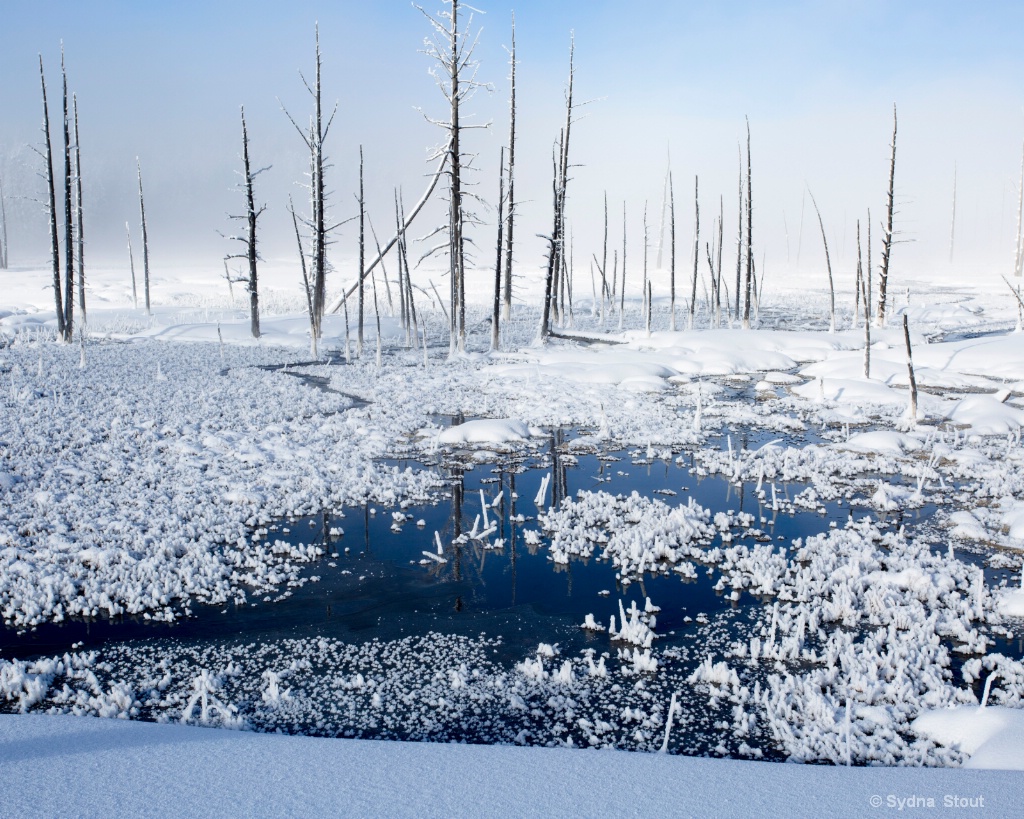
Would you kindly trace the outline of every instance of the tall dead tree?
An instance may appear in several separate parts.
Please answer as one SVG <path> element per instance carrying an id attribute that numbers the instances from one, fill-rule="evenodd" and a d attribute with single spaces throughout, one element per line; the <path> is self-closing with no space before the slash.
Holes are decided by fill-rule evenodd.
<path id="1" fill-rule="evenodd" d="M 893 240 L 894 192 L 894 179 L 897 127 L 897 111 L 894 103 L 893 114 L 893 133 L 891 145 L 890 162 L 887 197 L 886 221 L 884 226 L 883 235 L 882 257 L 880 265 L 877 314 L 876 323 L 880 327 L 885 325 L 886 303 L 891 251 Z"/>
<path id="2" fill-rule="evenodd" d="M 502 267 L 504 216 L 505 193 L 504 188 L 505 173 L 504 162 L 504 146 L 500 150 L 499 173 L 499 191 L 497 207 L 497 256 L 495 266 L 495 274 L 491 328 L 491 349 L 495 351 L 500 350 L 500 319 L 502 272 Z"/>
<path id="3" fill-rule="evenodd" d="M 746 268 L 744 286 L 744 298 L 743 329 L 750 329 L 751 287 L 754 274 L 754 261 L 752 247 L 752 183 L 751 160 L 751 142 L 749 121 L 748 117 L 746 121 L 747 129 L 747 173 L 746 196 Z"/>
<path id="4" fill-rule="evenodd" d="M 146 313 L 151 315 L 150 284 L 150 275 L 147 222 L 145 213 L 143 187 L 141 172 L 141 165 L 137 157 L 138 182 L 141 226 L 142 231 L 143 255 L 144 297 Z"/>
<path id="5" fill-rule="evenodd" d="M 546 338 L 550 335 L 552 304 L 555 294 L 553 287 L 555 275 L 564 265 L 565 241 L 565 214 L 569 161 L 568 163 L 571 129 L 574 111 L 573 92 L 575 67 L 574 66 L 574 37 L 570 39 L 569 69 L 566 94 L 566 121 L 560 135 L 554 177 L 554 212 L 552 233 L 549 239 L 549 250 L 541 329 L 541 338 Z"/>
<path id="6" fill-rule="evenodd" d="M 514 177 L 516 136 L 516 57 L 515 34 L 515 16 L 513 11 L 512 22 L 511 45 L 509 49 L 510 79 L 510 115 L 507 176 L 508 181 L 506 199 L 507 203 L 506 214 L 507 226 L 505 232 L 504 292 L 504 320 L 510 320 L 512 300 L 512 284 L 513 238 L 515 215 Z"/>
<path id="7" fill-rule="evenodd" d="M 254 181 L 257 176 L 265 171 L 268 167 L 252 170 L 249 151 L 249 140 L 243 106 L 241 107 L 241 118 L 243 145 L 243 189 L 246 206 L 244 214 L 231 216 L 232 219 L 244 220 L 246 227 L 244 236 L 231 236 L 244 245 L 244 253 L 230 255 L 228 258 L 244 258 L 248 265 L 248 282 L 247 287 L 250 299 L 250 327 L 253 338 L 260 338 L 260 326 L 257 263 L 259 257 L 257 245 L 257 219 L 266 210 L 266 205 L 255 207 Z"/>
<path id="8" fill-rule="evenodd" d="M 736 249 L 735 303 L 733 314 L 738 321 L 740 315 L 742 270 L 743 254 L 742 245 L 744 222 L 744 189 L 743 182 L 742 149 L 738 143 L 739 168 L 738 181 L 738 223 Z"/>
<path id="9" fill-rule="evenodd" d="M 64 147 L 64 207 L 65 223 L 64 228 L 65 240 L 64 315 L 64 340 L 70 343 L 73 339 L 74 302 L 74 251 L 73 172 L 72 157 L 73 147 L 70 136 L 70 126 L 71 122 L 63 47 L 61 53 L 61 62 L 63 86 L 63 125 Z"/>
<path id="10" fill-rule="evenodd" d="M 623 318 L 625 303 L 626 277 L 627 253 L 627 218 L 626 203 L 624 200 L 623 205 L 623 233 L 622 256 L 622 271 L 619 312 L 620 317 L 619 322 L 620 330 L 623 325 Z"/>
<path id="11" fill-rule="evenodd" d="M 326 220 L 325 190 L 324 175 L 326 164 L 324 145 L 337 111 L 337 104 L 325 122 L 323 113 L 321 89 L 322 59 L 319 41 L 318 24 L 315 28 L 315 79 L 312 87 L 300 72 L 300 79 L 313 100 L 314 108 L 308 129 L 301 128 L 287 110 L 283 109 L 285 114 L 298 132 L 310 154 L 310 193 L 311 215 L 308 223 L 312 245 L 310 259 L 311 350 L 316 356 L 326 304 L 326 248 L 329 229 Z"/>
<path id="12" fill-rule="evenodd" d="M 674 202 L 674 187 L 670 170 L 668 178 L 670 224 L 670 331 L 676 331 L 676 240 Z"/>
<path id="13" fill-rule="evenodd" d="M 77 252 L 77 272 L 79 305 L 83 325 L 86 321 L 85 274 L 84 257 L 84 233 L 83 210 L 82 181 L 77 100 L 77 96 L 73 95 L 75 175 L 76 185 L 75 205 L 77 218 L 75 228 Z"/>
<path id="14" fill-rule="evenodd" d="M 477 63 L 473 57 L 479 36 L 469 38 L 472 21 L 471 15 L 465 28 L 459 28 L 459 0 L 447 0 L 448 10 L 433 16 L 420 8 L 433 30 L 434 36 L 427 39 L 425 53 L 436 61 L 439 70 L 435 72 L 435 78 L 448 106 L 448 120 L 427 119 L 447 132 L 446 146 L 436 153 L 435 157 L 445 156 L 449 184 L 448 195 L 448 223 L 445 229 L 447 233 L 446 247 L 449 259 L 449 295 L 450 353 L 465 351 L 466 332 L 465 309 L 465 226 L 472 217 L 466 213 L 464 172 L 471 166 L 472 158 L 464 152 L 463 132 L 473 126 L 463 122 L 462 106 L 480 85 L 476 78 Z"/>
<path id="15" fill-rule="evenodd" d="M 44 144 L 44 173 L 48 197 L 47 204 L 49 219 L 51 246 L 51 258 L 56 317 L 58 333 L 62 339 L 66 337 L 62 287 L 60 268 L 60 258 L 57 219 L 53 155 L 43 62 L 40 54 L 39 60 L 44 118 L 43 122 Z"/>
<path id="16" fill-rule="evenodd" d="M 699 177 L 695 175 L 695 218 L 693 252 L 693 274 L 689 312 L 688 329 L 693 330 L 695 322 L 698 272 L 699 250 L 700 217 L 699 204 Z"/>
<path id="17" fill-rule="evenodd" d="M 360 145 L 359 184 L 359 194 L 358 198 L 359 212 L 358 259 L 358 308 L 357 331 L 357 354 L 360 358 L 363 353 L 365 313 L 365 293 L 363 272 L 365 268 L 365 209 L 364 186 L 364 162 L 362 145 Z M 375 280 L 373 280 L 374 292 L 375 293 Z"/>

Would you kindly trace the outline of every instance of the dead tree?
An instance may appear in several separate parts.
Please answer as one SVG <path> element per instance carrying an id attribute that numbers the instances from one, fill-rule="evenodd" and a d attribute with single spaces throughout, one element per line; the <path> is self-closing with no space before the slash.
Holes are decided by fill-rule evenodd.
<path id="1" fill-rule="evenodd" d="M 434 36 L 426 41 L 426 54 L 435 60 L 440 68 L 436 79 L 448 105 L 449 115 L 447 120 L 428 120 L 446 131 L 447 145 L 434 156 L 446 155 L 449 182 L 448 221 L 446 229 L 450 284 L 450 353 L 465 351 L 466 332 L 465 309 L 465 227 L 469 218 L 465 206 L 466 195 L 463 172 L 469 169 L 472 159 L 463 152 L 462 132 L 474 126 L 463 123 L 462 106 L 481 84 L 475 79 L 477 64 L 473 57 L 478 38 L 469 39 L 468 32 L 472 25 L 472 15 L 466 29 L 459 29 L 459 0 L 447 0 L 451 10 L 441 12 L 435 17 L 420 9 L 433 28 Z"/>
<path id="2" fill-rule="evenodd" d="M 676 240 L 674 205 L 674 189 L 671 172 L 668 177 L 669 195 L 670 229 L 670 331 L 676 331 L 676 312 L 675 308 L 676 298 Z"/>
<path id="3" fill-rule="evenodd" d="M 86 321 L 85 276 L 84 259 L 84 233 L 83 210 L 82 181 L 78 119 L 77 96 L 73 95 L 75 173 L 76 187 L 75 203 L 77 216 L 76 223 L 77 271 L 79 306 L 83 325 Z"/>
<path id="4" fill-rule="evenodd" d="M 363 273 L 365 266 L 365 209 L 364 186 L 364 165 L 362 144 L 360 145 L 359 184 L 359 194 L 358 198 L 359 212 L 358 257 L 358 295 L 357 342 L 357 355 L 361 358 L 363 353 L 365 312 L 364 297 L 365 290 L 364 285 Z M 375 281 L 373 283 L 375 300 L 376 296 Z"/>
<path id="5" fill-rule="evenodd" d="M 693 330 L 695 322 L 695 314 L 697 290 L 699 251 L 699 229 L 700 225 L 699 214 L 699 177 L 695 175 L 695 219 L 693 253 L 693 276 L 689 309 L 688 329 Z"/>
<path id="6" fill-rule="evenodd" d="M 44 118 L 43 122 L 44 144 L 45 153 L 43 154 L 45 175 L 48 197 L 48 207 L 51 244 L 51 257 L 56 316 L 58 333 L 62 339 L 66 338 L 65 321 L 60 265 L 60 260 L 55 193 L 55 181 L 53 163 L 53 156 L 43 63 L 40 55 L 39 60 Z"/>
<path id="7" fill-rule="evenodd" d="M 507 206 L 506 213 L 507 227 L 505 231 L 504 295 L 504 318 L 507 322 L 511 318 L 512 290 L 513 236 L 515 215 L 514 178 L 516 135 L 516 63 L 515 36 L 515 17 L 513 12 L 512 23 L 511 46 L 509 50 L 510 60 L 510 117 L 507 176 Z"/>
<path id="8" fill-rule="evenodd" d="M 894 192 L 894 176 L 896 151 L 897 119 L 896 107 L 894 104 L 893 115 L 893 133 L 891 145 L 890 164 L 887 197 L 887 206 L 886 221 L 883 233 L 882 257 L 880 267 L 877 314 L 877 326 L 884 326 L 891 251 L 893 240 Z"/>
<path id="9" fill-rule="evenodd" d="M 552 234 L 549 238 L 549 250 L 541 330 L 542 339 L 547 338 L 551 331 L 550 321 L 552 309 L 554 277 L 564 264 L 564 255 L 565 211 L 569 165 L 568 161 L 571 131 L 574 109 L 573 95 L 574 77 L 574 38 L 570 38 L 570 49 L 569 72 L 566 95 L 566 121 L 559 138 L 557 159 L 555 165 L 554 196 L 554 213 Z"/>
<path id="10" fill-rule="evenodd" d="M 126 229 L 127 241 L 132 285 L 133 305 L 136 310 L 138 305 L 136 275 L 135 270 L 129 223 L 126 221 L 125 225 Z"/>
<path id="11" fill-rule="evenodd" d="M 287 110 L 282 108 L 305 144 L 310 154 L 310 189 L 311 217 L 308 223 L 311 234 L 312 244 L 310 260 L 311 349 L 316 355 L 321 334 L 322 321 L 326 303 L 326 250 L 329 228 L 326 222 L 325 188 L 324 175 L 326 167 L 324 145 L 337 110 L 337 104 L 325 123 L 323 114 L 321 88 L 322 60 L 317 26 L 315 30 L 315 79 L 312 88 L 300 71 L 300 77 L 307 91 L 313 99 L 314 109 L 308 131 L 301 128 Z"/>
<path id="12" fill-rule="evenodd" d="M 643 308 L 646 321 L 650 308 L 648 301 L 648 264 L 649 242 L 649 230 L 647 214 L 647 203 L 646 200 L 644 204 L 643 221 L 643 237 L 644 235 L 643 249 L 642 276 L 643 274 L 642 290 Z"/>
<path id="13" fill-rule="evenodd" d="M 740 315 L 742 266 L 743 256 L 742 247 L 744 216 L 744 194 L 742 164 L 742 150 L 738 143 L 739 166 L 738 183 L 738 223 L 736 250 L 735 302 L 735 307 L 731 314 L 738 320 Z"/>
<path id="14" fill-rule="evenodd" d="M 137 157 L 139 197 L 143 249 L 144 296 L 146 313 L 151 315 L 150 284 L 150 274 L 147 225 L 145 213 L 143 188 L 141 172 L 141 165 Z"/>
<path id="15" fill-rule="evenodd" d="M 746 197 L 746 269 L 744 285 L 744 298 L 743 329 L 750 329 L 751 285 L 753 278 L 754 259 L 752 249 L 752 184 L 751 161 L 751 143 L 749 121 L 747 118 L 747 174 Z"/>
<path id="16" fill-rule="evenodd" d="M 243 145 L 243 188 L 246 205 L 245 214 L 230 217 L 245 221 L 246 227 L 245 235 L 230 237 L 243 243 L 244 253 L 231 255 L 226 258 L 244 258 L 248 265 L 248 279 L 247 286 L 250 303 L 250 324 L 252 337 L 260 338 L 260 327 L 257 264 L 259 257 L 257 245 L 257 219 L 266 210 L 266 205 L 255 207 L 254 181 L 257 176 L 269 168 L 267 167 L 252 171 L 249 152 L 249 141 L 243 106 L 241 114 Z"/>
<path id="17" fill-rule="evenodd" d="M 495 274 L 491 331 L 491 348 L 494 352 L 500 349 L 500 313 L 501 301 L 502 267 L 504 215 L 503 211 L 505 199 L 504 182 L 505 178 L 504 157 L 504 146 L 500 150 L 499 173 L 499 191 L 497 207 L 497 232 Z"/>
<path id="18" fill-rule="evenodd" d="M 716 317 L 715 322 L 717 327 L 721 325 L 721 299 L 722 277 L 722 259 L 724 224 L 724 197 L 720 195 L 720 211 L 718 219 L 718 229 L 717 256 L 715 280 L 715 313 Z"/>
<path id="19" fill-rule="evenodd" d="M 910 399 L 908 410 L 909 421 L 911 425 L 916 424 L 917 417 L 918 395 L 915 373 L 912 358 L 912 351 L 907 314 L 903 313 L 903 327 L 907 359 Z"/>
<path id="20" fill-rule="evenodd" d="M 73 339 L 74 303 L 74 249 L 75 245 L 74 236 L 72 145 L 70 135 L 70 115 L 66 74 L 63 49 L 62 47 L 61 60 L 63 90 L 64 177 L 65 252 L 64 301 L 64 340 L 70 343 Z"/>
<path id="21" fill-rule="evenodd" d="M 626 277 L 627 249 L 627 218 L 626 203 L 624 200 L 623 205 L 623 233 L 622 256 L 622 274 L 620 295 L 619 324 L 620 329 L 622 328 L 625 303 Z"/>
<path id="22" fill-rule="evenodd" d="M 824 248 L 830 291 L 830 332 L 834 333 L 836 329 L 835 304 L 835 298 L 834 283 L 826 234 L 823 223 L 822 217 L 812 192 L 808 191 L 817 215 L 821 232 Z"/>

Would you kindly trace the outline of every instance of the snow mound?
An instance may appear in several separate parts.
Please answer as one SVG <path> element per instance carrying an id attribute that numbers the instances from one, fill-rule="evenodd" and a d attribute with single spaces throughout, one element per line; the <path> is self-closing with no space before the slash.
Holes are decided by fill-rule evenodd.
<path id="1" fill-rule="evenodd" d="M 525 441 L 531 437 L 531 428 L 522 421 L 510 419 L 480 419 L 466 422 L 462 424 L 450 427 L 439 433 L 437 440 L 442 444 L 491 443 L 504 443 Z"/>
<path id="2" fill-rule="evenodd" d="M 915 732 L 945 746 L 957 747 L 971 757 L 963 767 L 978 768 L 1024 770 L 1024 746 L 1018 741 L 1024 730 L 1024 710 L 998 706 L 958 706 L 951 708 L 927 711 L 915 719 L 911 726 Z"/>
<path id="3" fill-rule="evenodd" d="M 1002 403 L 994 397 L 987 395 L 971 395 L 962 399 L 947 413 L 946 418 L 956 424 L 970 427 L 969 433 L 981 435 L 1005 435 L 1016 430 L 1024 425 L 1024 411 Z"/>
<path id="4" fill-rule="evenodd" d="M 914 437 L 893 431 L 880 430 L 852 435 L 841 447 L 863 452 L 875 453 L 896 456 L 902 456 L 907 452 L 919 450 L 922 444 Z"/>

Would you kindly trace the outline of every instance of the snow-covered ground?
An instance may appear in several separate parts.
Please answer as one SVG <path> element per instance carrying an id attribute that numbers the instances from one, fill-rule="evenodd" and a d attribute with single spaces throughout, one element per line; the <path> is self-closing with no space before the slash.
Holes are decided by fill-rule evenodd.
<path id="1" fill-rule="evenodd" d="M 320 546 L 264 537 L 271 521 L 367 502 L 395 508 L 432 497 L 439 487 L 435 473 L 386 466 L 384 455 L 458 450 L 475 458 L 524 446 L 553 426 L 577 428 L 574 448 L 639 447 L 649 460 L 692 452 L 694 475 L 716 474 L 751 488 L 769 513 L 847 503 L 849 523 L 779 548 L 756 541 L 758 521 L 696 506 L 587 492 L 543 513 L 521 532 L 527 543 L 546 543 L 554 565 L 594 557 L 614 563 L 623 585 L 660 573 L 714 573 L 720 593 L 768 600 L 758 615 L 716 630 L 712 622 L 688 676 L 670 673 L 651 612 L 619 610 L 605 654 L 563 659 L 541 647 L 509 669 L 489 662 L 485 638 L 379 646 L 408 660 L 404 669 L 328 641 L 252 646 L 243 658 L 207 653 L 132 657 L 130 647 L 0 663 L 0 697 L 12 709 L 289 729 L 322 689 L 333 691 L 340 716 L 325 717 L 324 734 L 389 722 L 390 703 L 411 692 L 448 713 L 434 738 L 452 739 L 462 719 L 480 740 L 657 749 L 673 724 L 706 709 L 722 755 L 760 757 L 764 748 L 795 761 L 832 762 L 833 769 L 632 755 L 272 738 L 174 727 L 3 717 L 6 777 L 51 764 L 67 772 L 79 756 L 107 760 L 94 781 L 117 776 L 117 747 L 167 771 L 129 797 L 166 801 L 189 782 L 232 781 L 241 769 L 260 773 L 262 791 L 224 788 L 214 804 L 339 810 L 333 779 L 307 773 L 349 767 L 367 812 L 387 812 L 380 794 L 389 771 L 412 771 L 391 787 L 400 811 L 441 813 L 460 778 L 497 767 L 503 776 L 481 776 L 497 804 L 513 795 L 538 812 L 661 809 L 683 813 L 747 813 L 755 803 L 779 814 L 865 814 L 872 794 L 888 798 L 1009 798 L 1014 780 L 998 773 L 843 771 L 845 764 L 1024 767 L 1020 725 L 1024 666 L 1010 647 L 1021 628 L 1021 552 L 1024 548 L 1024 335 L 1006 285 L 913 284 L 894 307 L 910 319 L 919 396 L 917 417 L 910 417 L 902 326 L 872 329 L 871 378 L 864 378 L 863 331 L 841 314 L 840 332 L 830 333 L 822 293 L 770 291 L 753 331 L 710 327 L 702 312 L 693 331 L 669 332 L 664 282 L 657 280 L 654 332 L 643 331 L 638 302 L 628 302 L 623 320 L 578 305 L 571 332 L 612 342 L 535 344 L 537 309 L 521 304 L 497 354 L 488 354 L 484 307 L 472 311 L 471 353 L 450 359 L 442 314 L 422 304 L 429 348 L 408 348 L 395 318 L 384 317 L 379 364 L 375 321 L 369 321 L 364 356 L 346 355 L 344 318 L 329 317 L 319 359 L 312 359 L 296 289 L 284 268 L 266 275 L 264 339 L 250 340 L 244 313 L 230 305 L 224 283 L 186 271 L 157 281 L 153 316 L 131 307 L 122 271 L 95 272 L 87 335 L 72 345 L 55 344 L 43 272 L 7 271 L 0 315 L 0 615 L 20 630 L 68 618 L 130 615 L 173 621 L 199 604 L 268 599 L 309 581 L 303 566 L 324 556 Z M 486 709 L 531 715 L 533 736 L 486 727 Z M 99 813 L 115 790 L 95 785 L 81 811 Z M 739 445 L 740 428 L 779 436 L 750 450 Z M 936 509 L 924 525 L 903 527 L 902 516 L 925 507 Z M 436 415 L 487 418 L 442 430 Z M 53 758 L 51 731 L 66 735 L 67 754 Z M 808 486 L 794 498 L 776 491 L 789 480 Z M 298 776 L 315 776 L 317 790 L 292 785 Z M 121 769 L 150 770 L 125 758 Z"/>
<path id="2" fill-rule="evenodd" d="M 1019 804 L 1019 772 L 798 766 L 609 751 L 583 753 L 558 749 L 317 739 L 121 721 L 47 716 L 0 716 L 0 814 L 7 816 L 273 816 L 296 815 L 359 816 L 593 816 L 597 815 L 851 817 L 907 811 L 917 816 L 932 806 L 944 815 L 1015 815 Z"/>

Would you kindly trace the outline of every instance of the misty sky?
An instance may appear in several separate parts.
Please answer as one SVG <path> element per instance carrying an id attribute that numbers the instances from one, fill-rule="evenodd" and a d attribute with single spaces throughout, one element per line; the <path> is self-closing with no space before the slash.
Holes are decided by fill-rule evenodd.
<path id="1" fill-rule="evenodd" d="M 493 123 L 466 138 L 477 159 L 479 265 L 492 264 L 498 151 L 507 140 L 507 55 L 511 10 L 516 12 L 519 67 L 519 141 L 520 265 L 540 266 L 545 249 L 535 234 L 550 231 L 551 149 L 562 123 L 570 30 L 575 32 L 577 100 L 590 100 L 574 128 L 569 205 L 577 259 L 587 259 L 600 243 L 603 193 L 607 190 L 615 243 L 620 243 L 623 201 L 628 207 L 630 258 L 639 261 L 644 202 L 656 235 L 669 153 L 675 186 L 680 264 L 685 271 L 692 247 L 694 175 L 699 175 L 703 245 L 724 196 L 726 248 L 735 232 L 738 147 L 749 115 L 752 134 L 756 249 L 770 278 L 797 264 L 810 271 L 823 265 L 820 235 L 806 190 L 815 192 L 835 259 L 843 271 L 855 262 L 854 225 L 871 207 L 876 239 L 884 207 L 894 102 L 899 108 L 896 180 L 900 246 L 893 251 L 893 269 L 925 275 L 929 265 L 948 265 L 954 162 L 957 174 L 956 265 L 995 275 L 1011 267 L 1024 122 L 1024 4 L 1005 2 L 639 2 L 479 0 L 479 80 L 487 84 L 466 107 L 475 124 Z M 319 20 L 324 61 L 324 98 L 339 108 L 328 146 L 335 219 L 354 215 L 359 144 L 364 145 L 368 207 L 382 241 L 393 225 L 393 190 L 402 187 L 407 204 L 420 197 L 431 151 L 444 137 L 423 116 L 445 116 L 444 104 L 421 51 L 428 27 L 423 15 L 405 0 L 306 2 L 136 2 L 105 0 L 4 0 L 0 14 L 0 167 L 8 203 L 12 265 L 45 264 L 48 250 L 37 155 L 29 148 L 41 141 L 38 54 L 44 56 L 52 119 L 60 115 L 60 41 L 64 42 L 70 87 L 79 97 L 89 258 L 104 265 L 125 265 L 124 222 L 137 229 L 135 158 L 143 165 L 154 268 L 187 260 L 217 270 L 232 244 L 218 234 L 234 230 L 227 214 L 241 212 L 242 197 L 234 188 L 240 163 L 239 105 L 245 105 L 255 164 L 273 166 L 259 179 L 258 198 L 266 203 L 262 252 L 268 259 L 295 259 L 286 197 L 303 206 L 304 146 L 279 108 L 278 98 L 302 123 L 312 107 L 297 72 L 313 72 L 313 27 Z M 332 254 L 342 276 L 355 250 L 355 231 L 349 225 L 338 232 Z M 412 231 L 425 234 L 440 217 L 436 207 Z"/>

